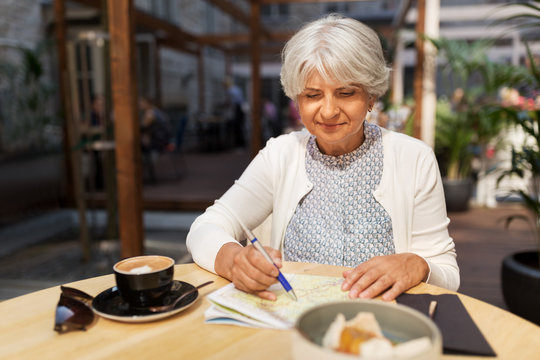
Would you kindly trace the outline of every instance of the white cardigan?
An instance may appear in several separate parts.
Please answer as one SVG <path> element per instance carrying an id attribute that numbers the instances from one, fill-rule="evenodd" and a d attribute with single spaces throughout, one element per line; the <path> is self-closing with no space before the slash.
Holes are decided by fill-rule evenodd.
<path id="1" fill-rule="evenodd" d="M 224 244 L 247 238 L 235 216 L 239 217 L 248 228 L 254 229 L 271 215 L 271 231 L 258 237 L 264 244 L 282 251 L 285 230 L 299 202 L 312 188 L 305 169 L 306 144 L 311 134 L 304 130 L 269 140 L 265 148 L 260 151 L 233 186 L 203 214 L 194 221 L 187 237 L 187 246 L 195 262 L 207 270 L 215 272 L 214 265 L 216 254 Z M 421 141 L 405 135 L 382 129 L 384 165 L 380 184 L 374 192 L 374 196 L 390 215 L 396 253 L 411 252 L 423 257 L 430 267 L 428 283 L 456 291 L 459 286 L 459 274 L 453 240 L 448 233 L 448 221 L 441 178 L 433 150 Z"/>

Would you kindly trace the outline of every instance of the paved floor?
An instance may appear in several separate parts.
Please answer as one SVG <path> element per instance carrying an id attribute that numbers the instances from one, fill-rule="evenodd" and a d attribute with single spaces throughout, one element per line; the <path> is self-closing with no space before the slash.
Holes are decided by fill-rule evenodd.
<path id="1" fill-rule="evenodd" d="M 466 212 L 449 214 L 451 221 L 449 228 L 451 235 L 454 239 L 456 246 L 458 264 L 460 268 L 461 280 L 460 292 L 506 309 L 504 302 L 500 285 L 501 264 L 504 257 L 516 251 L 535 249 L 535 237 L 527 223 L 518 221 L 513 222 L 507 230 L 502 219 L 509 215 L 518 213 L 527 215 L 519 206 L 502 206 L 496 209 L 486 209 L 480 208 L 472 209 Z"/>

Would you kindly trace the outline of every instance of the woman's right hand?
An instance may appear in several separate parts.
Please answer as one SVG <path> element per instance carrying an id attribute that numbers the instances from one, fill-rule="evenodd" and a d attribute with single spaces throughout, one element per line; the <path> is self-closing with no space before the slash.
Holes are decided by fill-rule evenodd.
<path id="1" fill-rule="evenodd" d="M 276 295 L 270 291 L 266 290 L 269 286 L 277 282 L 277 278 L 279 274 L 278 270 L 274 265 L 269 263 L 255 247 L 251 245 L 244 247 L 236 243 L 227 243 L 221 247 L 217 254 L 214 267 L 218 275 L 222 276 L 233 282 L 236 288 L 249 293 L 252 293 L 264 299 L 271 300 L 276 300 Z M 264 247 L 279 269 L 282 265 L 280 252 L 272 248 Z"/>

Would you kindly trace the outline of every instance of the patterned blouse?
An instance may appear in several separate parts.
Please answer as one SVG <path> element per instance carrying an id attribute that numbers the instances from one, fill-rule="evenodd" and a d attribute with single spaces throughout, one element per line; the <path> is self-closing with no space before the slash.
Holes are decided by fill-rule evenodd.
<path id="1" fill-rule="evenodd" d="M 386 211 L 374 198 L 373 192 L 379 184 L 383 168 L 383 155 L 381 129 L 365 120 L 364 125 L 365 141 L 360 147 L 350 153 L 338 156 L 331 156 L 320 153 L 314 135 L 307 141 L 306 168 L 308 178 L 313 184 L 313 189 L 299 203 L 285 233 L 284 246 L 284 256 L 287 261 L 309 262 L 354 267 L 375 256 L 395 253 L 392 231 L 392 225 L 390 217 Z"/>

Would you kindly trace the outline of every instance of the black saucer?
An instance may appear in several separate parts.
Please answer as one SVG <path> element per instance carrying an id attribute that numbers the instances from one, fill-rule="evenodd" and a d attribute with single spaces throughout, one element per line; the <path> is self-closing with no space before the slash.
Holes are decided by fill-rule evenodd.
<path id="1" fill-rule="evenodd" d="M 158 312 L 152 312 L 144 307 L 133 307 L 123 300 L 120 295 L 116 286 L 102 292 L 93 299 L 92 306 L 95 312 L 100 316 L 114 320 L 126 322 L 144 322 L 158 320 L 170 316 L 179 312 L 193 304 L 198 297 L 198 290 L 182 299 L 179 303 L 175 305 L 174 309 Z M 162 303 L 157 305 L 166 305 L 171 303 L 185 292 L 195 287 L 188 283 L 182 281 L 174 280 L 170 291 L 164 298 Z"/>

